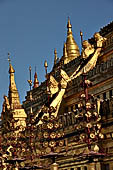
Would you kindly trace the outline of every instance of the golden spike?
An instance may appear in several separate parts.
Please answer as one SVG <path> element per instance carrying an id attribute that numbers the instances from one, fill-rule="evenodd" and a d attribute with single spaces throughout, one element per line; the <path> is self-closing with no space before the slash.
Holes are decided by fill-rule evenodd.
<path id="1" fill-rule="evenodd" d="M 83 32 L 80 30 L 81 41 L 81 45 L 83 41 Z"/>
<path id="2" fill-rule="evenodd" d="M 80 30 L 81 43 L 81 51 L 83 48 L 83 32 Z"/>
<path id="3" fill-rule="evenodd" d="M 68 22 L 67 25 L 68 33 L 70 33 L 71 32 L 72 34 L 72 27 L 69 16 L 68 18 Z"/>
<path id="4" fill-rule="evenodd" d="M 29 66 L 30 79 L 31 80 L 27 80 L 29 84 L 30 88 L 30 92 L 31 90 L 32 85 L 31 74 L 31 66 Z"/>
<path id="5" fill-rule="evenodd" d="M 55 47 L 54 54 L 54 65 L 56 65 L 57 61 L 58 57 L 57 59 L 57 52 Z"/>
<path id="6" fill-rule="evenodd" d="M 64 57 L 67 58 L 67 54 L 66 43 L 64 43 L 63 54 Z"/>
<path id="7" fill-rule="evenodd" d="M 47 70 L 48 64 L 46 60 L 45 59 L 44 65 L 46 74 L 47 76 Z"/>

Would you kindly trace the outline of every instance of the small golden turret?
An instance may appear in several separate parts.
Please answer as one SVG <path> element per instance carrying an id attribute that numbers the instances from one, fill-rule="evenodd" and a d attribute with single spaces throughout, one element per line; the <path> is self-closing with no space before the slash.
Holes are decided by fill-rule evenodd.
<path id="1" fill-rule="evenodd" d="M 68 58 L 68 62 L 74 59 L 75 58 L 77 58 L 80 54 L 78 45 L 76 43 L 72 34 L 72 26 L 70 22 L 70 20 L 68 17 L 67 31 L 67 35 L 66 46 Z"/>
<path id="2" fill-rule="evenodd" d="M 48 64 L 46 60 L 45 59 L 44 65 L 46 74 L 47 76 L 47 70 Z"/>
<path id="3" fill-rule="evenodd" d="M 15 73 L 15 71 L 12 65 L 11 64 L 10 62 L 9 67 L 9 74 L 14 73 Z"/>
<path id="4" fill-rule="evenodd" d="M 7 122 L 10 123 L 9 126 L 13 126 L 12 125 L 11 121 L 14 119 L 14 125 L 13 123 L 14 129 L 14 130 L 17 134 L 20 130 L 21 132 L 25 126 L 26 128 L 26 118 L 27 116 L 25 112 L 20 103 L 19 94 L 16 86 L 15 79 L 14 75 L 15 71 L 11 63 L 10 56 L 9 52 L 8 54 L 9 68 L 9 81 L 10 79 L 9 88 L 8 97 L 6 96 L 4 96 L 4 99 L 2 111 L 2 119 L 4 122 L 5 125 L 5 122 L 7 127 Z M 19 128 L 16 128 L 17 127 Z M 6 132 L 7 134 L 7 131 Z M 8 133 L 9 135 L 9 132 Z"/>
<path id="5" fill-rule="evenodd" d="M 55 47 L 54 54 L 54 65 L 58 64 L 57 63 L 57 59 L 58 60 L 56 48 Z"/>
<path id="6" fill-rule="evenodd" d="M 18 91 L 16 87 L 15 79 L 14 75 L 15 71 L 12 65 L 11 64 L 10 62 L 9 64 L 9 70 L 10 78 L 9 76 L 10 81 L 9 88 L 9 103 L 11 107 L 11 109 L 18 108 L 22 107 L 21 106 L 20 102 L 19 97 Z"/>
<path id="7" fill-rule="evenodd" d="M 33 89 L 39 87 L 39 82 L 37 76 L 36 69 L 35 69 L 34 82 Z"/>
<path id="8" fill-rule="evenodd" d="M 63 58 L 64 64 L 67 64 L 68 62 L 68 57 L 67 52 L 66 43 L 64 43 L 63 52 Z"/>
<path id="9" fill-rule="evenodd" d="M 63 53 L 63 57 L 66 58 L 68 57 L 67 52 L 66 43 L 64 43 Z"/>

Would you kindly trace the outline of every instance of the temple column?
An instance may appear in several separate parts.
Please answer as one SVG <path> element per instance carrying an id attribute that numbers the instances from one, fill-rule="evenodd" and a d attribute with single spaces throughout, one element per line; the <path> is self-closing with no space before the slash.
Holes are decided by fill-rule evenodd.
<path id="1" fill-rule="evenodd" d="M 95 163 L 90 163 L 88 166 L 88 170 L 96 170 Z"/>
<path id="2" fill-rule="evenodd" d="M 51 166 L 50 170 L 58 170 L 58 164 L 57 163 L 53 163 Z"/>
<path id="3" fill-rule="evenodd" d="M 88 170 L 101 170 L 101 167 L 100 162 L 92 162 L 94 163 L 90 163 L 88 166 Z"/>
<path id="4" fill-rule="evenodd" d="M 100 162 L 95 163 L 96 165 L 96 170 L 101 170 L 101 166 Z"/>

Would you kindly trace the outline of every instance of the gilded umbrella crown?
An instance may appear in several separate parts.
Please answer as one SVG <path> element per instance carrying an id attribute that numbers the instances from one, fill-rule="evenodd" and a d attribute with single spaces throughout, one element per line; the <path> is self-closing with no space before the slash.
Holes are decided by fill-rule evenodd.
<path id="1" fill-rule="evenodd" d="M 71 33 L 72 29 L 71 31 L 72 27 L 69 17 L 68 20 L 67 26 L 68 32 L 70 31 Z"/>
<path id="2" fill-rule="evenodd" d="M 9 66 L 9 74 L 14 73 L 15 73 L 15 71 L 12 65 L 10 63 Z"/>

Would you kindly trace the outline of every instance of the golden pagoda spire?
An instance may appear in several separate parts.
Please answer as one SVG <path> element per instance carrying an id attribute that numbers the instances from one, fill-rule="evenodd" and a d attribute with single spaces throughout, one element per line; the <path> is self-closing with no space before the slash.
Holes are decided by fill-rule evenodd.
<path id="1" fill-rule="evenodd" d="M 39 87 L 39 82 L 37 77 L 36 68 L 35 66 L 35 71 L 34 80 L 34 84 L 33 89 Z"/>
<path id="2" fill-rule="evenodd" d="M 68 62 L 74 59 L 75 58 L 76 58 L 80 55 L 79 48 L 74 39 L 72 32 L 72 26 L 69 18 L 68 17 L 67 30 L 67 36 L 66 45 L 68 58 Z"/>
<path id="3" fill-rule="evenodd" d="M 9 88 L 9 103 L 11 107 L 11 109 L 18 108 L 20 108 L 21 104 L 20 103 L 18 91 L 16 87 L 15 79 L 14 75 L 15 71 L 11 63 L 11 61 L 9 57 L 8 56 L 9 66 L 9 72 L 10 76 L 9 77 L 10 81 Z"/>
<path id="4" fill-rule="evenodd" d="M 66 43 L 64 43 L 63 53 L 63 57 L 65 58 L 69 57 L 67 55 Z"/>
<path id="5" fill-rule="evenodd" d="M 10 56 L 9 52 L 8 54 L 9 68 L 9 81 L 10 79 L 9 88 L 8 97 L 6 96 L 4 96 L 4 99 L 2 111 L 2 119 L 6 125 L 7 128 L 7 121 L 10 127 L 12 127 L 12 119 L 14 120 L 13 125 L 15 134 L 16 133 L 17 133 L 21 131 L 23 131 L 23 130 L 26 126 L 26 120 L 27 116 L 24 109 L 22 107 L 20 103 L 18 90 L 17 90 L 16 86 L 15 79 L 14 75 L 15 71 L 11 63 Z M 7 134 L 7 131 L 6 132 Z"/>
<path id="6" fill-rule="evenodd" d="M 57 54 L 56 48 L 55 47 L 54 54 L 54 65 L 56 65 L 58 59 Z"/>
<path id="7" fill-rule="evenodd" d="M 63 51 L 63 55 L 62 59 L 64 64 L 67 64 L 68 62 L 68 57 L 67 52 L 66 43 L 64 43 Z"/>

